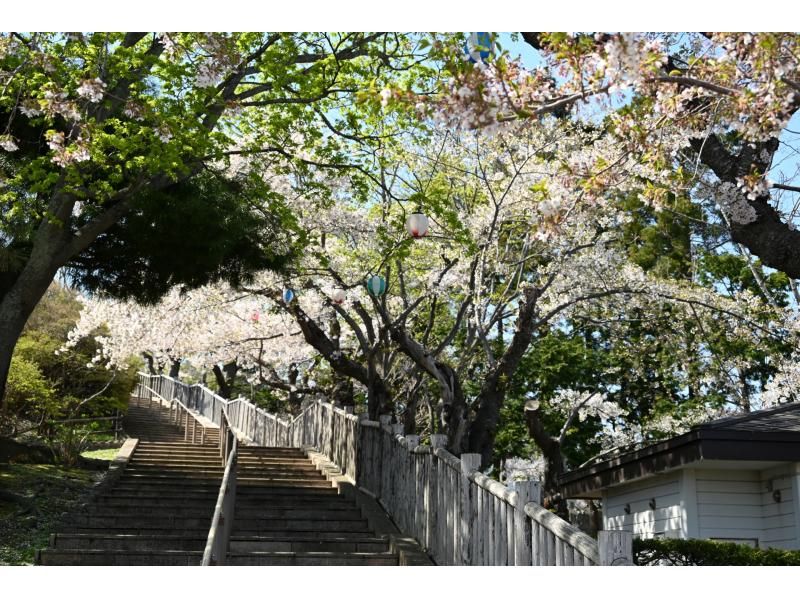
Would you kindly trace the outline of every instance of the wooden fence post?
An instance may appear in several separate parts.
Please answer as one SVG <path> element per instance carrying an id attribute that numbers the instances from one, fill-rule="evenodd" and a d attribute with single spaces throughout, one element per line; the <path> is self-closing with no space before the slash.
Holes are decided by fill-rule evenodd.
<path id="1" fill-rule="evenodd" d="M 471 490 L 474 483 L 468 476 L 472 473 L 480 469 L 481 455 L 476 453 L 462 453 L 461 458 L 460 497 L 460 528 L 459 533 L 460 555 L 460 565 L 472 565 L 471 539 L 473 535 L 473 524 L 475 520 L 475 510 L 471 498 Z"/>
<path id="2" fill-rule="evenodd" d="M 598 531 L 598 548 L 600 559 L 600 565 L 627 566 L 633 566 L 632 536 L 632 532 L 618 530 Z"/>
<path id="3" fill-rule="evenodd" d="M 514 480 L 513 484 L 517 494 L 517 503 L 514 513 L 514 565 L 519 566 L 532 565 L 532 546 L 531 525 L 527 515 L 524 510 L 525 505 L 530 502 L 541 504 L 541 486 L 539 482 L 534 480 Z"/>
<path id="4" fill-rule="evenodd" d="M 444 514 L 440 512 L 441 502 L 441 477 L 443 473 L 439 458 L 435 454 L 436 448 L 445 448 L 448 436 L 440 434 L 434 434 L 430 436 L 431 451 L 428 484 L 426 491 L 428 498 L 427 502 L 428 530 L 429 541 L 428 548 L 435 559 L 441 559 L 444 555 L 440 549 L 445 533 L 443 527 Z M 445 564 L 439 560 L 439 564 Z"/>
<path id="5" fill-rule="evenodd" d="M 418 530 L 416 525 L 418 509 L 421 499 L 418 493 L 418 476 L 421 474 L 417 470 L 418 459 L 413 450 L 419 445 L 420 437 L 417 435 L 409 435 L 405 437 L 408 454 L 408 468 L 403 468 L 407 475 L 404 482 L 406 497 L 406 504 L 402 505 L 405 511 L 406 523 L 406 528 L 404 532 L 410 535 L 419 537 L 417 534 Z"/>

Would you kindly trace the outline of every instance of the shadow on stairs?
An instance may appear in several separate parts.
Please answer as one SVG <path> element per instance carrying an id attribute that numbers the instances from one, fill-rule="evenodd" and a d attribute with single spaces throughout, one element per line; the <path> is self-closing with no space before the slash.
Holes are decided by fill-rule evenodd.
<path id="1" fill-rule="evenodd" d="M 49 547 L 36 551 L 38 565 L 200 565 L 224 471 L 218 446 L 218 429 L 205 428 L 205 445 L 184 441 L 184 432 L 171 422 L 169 408 L 148 400 L 146 405 L 131 404 L 124 423 L 125 432 L 139 442 L 129 440 L 115 463 L 122 472 L 108 482 L 80 512 L 73 513 L 57 534 L 51 535 Z M 352 492 L 342 493 L 301 449 L 241 446 L 238 466 L 235 516 L 227 565 L 399 565 L 399 560 L 388 535 L 375 530 L 374 520 Z"/>

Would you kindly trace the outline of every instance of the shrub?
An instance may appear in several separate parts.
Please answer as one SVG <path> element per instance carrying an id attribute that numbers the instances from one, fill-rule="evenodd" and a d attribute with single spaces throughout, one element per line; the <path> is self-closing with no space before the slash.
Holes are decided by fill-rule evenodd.
<path id="1" fill-rule="evenodd" d="M 31 417 L 39 418 L 42 414 L 49 415 L 55 410 L 54 394 L 50 383 L 44 376 L 38 364 L 22 357 L 16 355 L 12 358 L 6 390 L 6 403 L 5 408 L 9 416 L 25 412 Z"/>
<path id="2" fill-rule="evenodd" d="M 732 542 L 694 539 L 656 539 L 635 539 L 633 544 L 634 562 L 638 566 L 661 565 L 694 566 L 698 565 L 713 566 L 747 566 L 751 565 L 772 566 L 800 566 L 800 551 L 773 549 L 762 549 Z"/>

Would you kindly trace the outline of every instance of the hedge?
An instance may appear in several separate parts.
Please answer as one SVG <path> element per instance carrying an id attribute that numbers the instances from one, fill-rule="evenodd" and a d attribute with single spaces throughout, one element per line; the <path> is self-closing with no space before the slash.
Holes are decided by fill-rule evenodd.
<path id="1" fill-rule="evenodd" d="M 634 563 L 639 566 L 660 565 L 694 566 L 698 565 L 713 566 L 748 566 L 752 565 L 771 566 L 800 566 L 800 551 L 773 549 L 775 548 L 762 549 L 732 542 L 708 540 L 652 538 L 654 539 L 634 539 L 633 546 Z"/>

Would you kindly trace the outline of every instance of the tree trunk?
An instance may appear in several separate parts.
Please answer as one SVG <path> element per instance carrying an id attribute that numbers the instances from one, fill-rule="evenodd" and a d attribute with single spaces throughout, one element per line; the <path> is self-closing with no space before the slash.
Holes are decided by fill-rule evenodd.
<path id="1" fill-rule="evenodd" d="M 334 341 L 325 333 L 315 321 L 307 316 L 297 302 L 293 302 L 286 308 L 293 315 L 301 330 L 305 340 L 321 354 L 335 371 L 341 375 L 357 380 L 367 388 L 368 394 L 368 415 L 370 420 L 377 421 L 380 414 L 391 405 L 390 394 L 382 378 L 377 372 L 375 364 L 375 354 L 367 355 L 367 367 L 348 357 L 339 349 L 338 340 Z M 281 300 L 277 291 L 274 297 L 277 302 Z"/>
<path id="2" fill-rule="evenodd" d="M 452 367 L 445 363 L 437 361 L 435 365 L 441 373 L 447 384 L 442 387 L 443 393 L 442 422 L 445 433 L 448 437 L 448 448 L 454 454 L 459 455 L 464 452 L 467 447 L 467 435 L 468 423 L 466 402 L 458 375 Z"/>
<path id="3" fill-rule="evenodd" d="M 225 363 L 221 369 L 218 365 L 214 365 L 212 370 L 219 387 L 219 395 L 226 399 L 231 399 L 236 376 L 239 369 L 236 361 L 233 361 L 226 364 Z"/>
<path id="4" fill-rule="evenodd" d="M 539 410 L 525 409 L 525 417 L 529 432 L 542 453 L 545 463 L 545 473 L 543 487 L 543 506 L 556 512 L 561 517 L 568 520 L 568 512 L 566 500 L 561 496 L 558 478 L 564 471 L 564 462 L 560 442 L 548 434 L 541 419 Z"/>
<path id="5" fill-rule="evenodd" d="M 170 366 L 169 375 L 172 378 L 178 378 L 180 370 L 181 364 L 181 359 L 173 359 Z"/>
<path id="6" fill-rule="evenodd" d="M 416 434 L 416 418 L 419 401 L 418 397 L 416 397 L 411 400 L 407 401 L 403 415 L 404 435 L 411 435 Z"/>
<path id="7" fill-rule="evenodd" d="M 503 400 L 503 394 L 495 389 L 491 389 L 481 393 L 478 398 L 478 408 L 475 418 L 469 425 L 469 430 L 467 442 L 469 452 L 481 454 L 481 467 L 485 468 L 492 464 L 494 441 L 497 430 L 500 410 Z"/>
<path id="8" fill-rule="evenodd" d="M 143 352 L 142 356 L 145 360 L 147 364 L 149 374 L 154 376 L 159 374 L 154 366 L 154 359 L 151 353 Z"/>
<path id="9" fill-rule="evenodd" d="M 30 315 L 52 282 L 58 267 L 56 260 L 57 248 L 56 239 L 50 238 L 35 246 L 26 265 L 12 285 L 5 293 L 0 301 L 0 408 L 4 402 L 6 385 L 10 369 L 12 356 L 17 342 Z M 41 232 L 40 237 L 48 237 L 46 232 Z M 54 228 L 48 225 L 48 229 Z"/>
<path id="10" fill-rule="evenodd" d="M 332 397 L 333 401 L 343 406 L 354 406 L 355 402 L 353 394 L 353 384 L 351 379 L 341 376 L 334 371 L 333 374 L 333 382 Z"/>
<path id="11" fill-rule="evenodd" d="M 482 467 L 488 467 L 491 463 L 497 428 L 508 385 L 511 381 L 518 368 L 523 356 L 530 346 L 535 332 L 542 322 L 536 320 L 536 307 L 541 290 L 533 287 L 526 287 L 523 292 L 524 301 L 519 305 L 519 315 L 513 337 L 497 364 L 487 376 L 483 383 L 477 400 L 478 408 L 475 419 L 470 426 L 468 443 L 470 451 L 480 453 L 482 457 Z"/>
<path id="12" fill-rule="evenodd" d="M 555 441 L 553 444 L 542 450 L 545 461 L 545 471 L 543 487 L 543 506 L 556 512 L 560 516 L 568 521 L 569 515 L 566 501 L 560 493 L 560 484 L 558 480 L 559 476 L 564 473 L 564 464 L 560 444 Z"/>
<path id="13" fill-rule="evenodd" d="M 376 360 L 374 355 L 368 358 L 368 366 L 367 370 L 368 374 L 367 386 L 368 392 L 368 399 L 367 403 L 369 420 L 378 421 L 381 414 L 391 414 L 391 398 L 389 392 L 384 383 L 383 379 L 378 373 L 376 369 Z"/>

